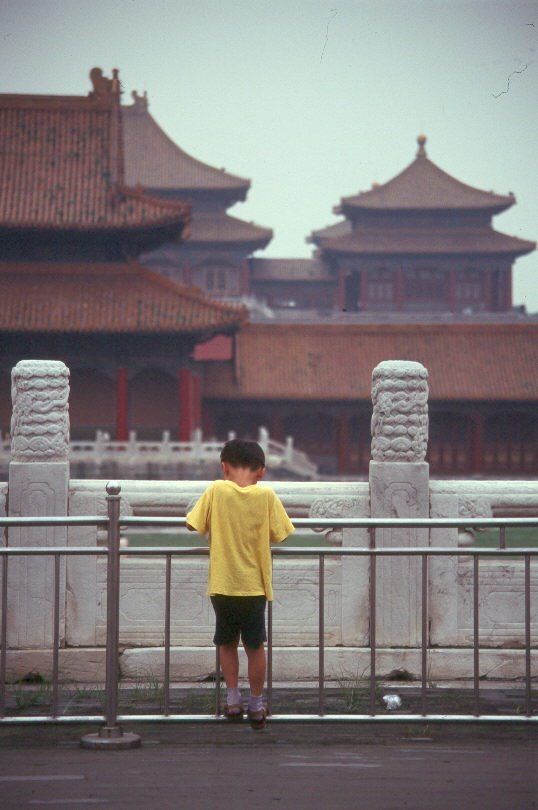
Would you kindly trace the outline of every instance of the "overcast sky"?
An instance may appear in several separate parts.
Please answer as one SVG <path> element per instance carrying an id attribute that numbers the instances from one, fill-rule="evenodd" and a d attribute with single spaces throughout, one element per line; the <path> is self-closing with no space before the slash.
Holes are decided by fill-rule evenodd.
<path id="1" fill-rule="evenodd" d="M 148 93 L 151 113 L 172 139 L 196 158 L 252 180 L 248 201 L 233 208 L 232 214 L 274 229 L 275 237 L 263 256 L 302 257 L 312 253 L 304 238 L 313 230 L 337 221 L 331 210 L 340 198 L 389 180 L 407 166 L 415 156 L 417 134 L 427 134 L 427 154 L 438 166 L 470 185 L 504 194 L 514 191 L 518 204 L 494 219 L 495 229 L 533 241 L 538 240 L 538 0 L 189 0 L 0 0 L 0 92 L 62 94 L 85 94 L 90 90 L 89 69 L 99 65 L 108 76 L 113 67 L 119 68 L 126 104 L 132 90 Z M 525 303 L 530 311 L 538 311 L 538 253 L 516 261 L 514 277 L 515 303 Z"/>

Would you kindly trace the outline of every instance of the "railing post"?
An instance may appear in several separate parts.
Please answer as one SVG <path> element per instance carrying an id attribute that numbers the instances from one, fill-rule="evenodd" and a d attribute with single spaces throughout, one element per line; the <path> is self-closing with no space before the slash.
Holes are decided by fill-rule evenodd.
<path id="1" fill-rule="evenodd" d="M 132 733 L 124 733 L 117 721 L 118 705 L 119 657 L 119 611 L 120 567 L 120 528 L 119 524 L 121 493 L 121 487 L 118 482 L 112 481 L 107 484 L 108 532 L 107 581 L 107 621 L 105 703 L 105 725 L 96 733 L 83 736 L 81 740 L 81 747 L 119 749 L 138 747 L 141 742 L 140 736 Z"/>
<path id="2" fill-rule="evenodd" d="M 371 517 L 425 518 L 429 517 L 429 466 L 425 461 L 428 433 L 428 371 L 419 363 L 408 361 L 386 361 L 377 365 L 372 374 L 372 459 L 369 472 Z M 419 648 L 421 643 L 420 566 L 417 558 L 403 556 L 398 559 L 381 559 L 377 562 L 378 586 L 376 610 L 377 614 L 377 643 L 380 648 Z M 377 531 L 377 547 L 415 547 L 428 545 L 428 530 L 391 528 Z"/>

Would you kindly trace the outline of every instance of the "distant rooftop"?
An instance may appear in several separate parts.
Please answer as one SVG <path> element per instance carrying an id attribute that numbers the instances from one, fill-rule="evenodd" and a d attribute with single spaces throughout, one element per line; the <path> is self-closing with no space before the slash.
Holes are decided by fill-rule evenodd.
<path id="1" fill-rule="evenodd" d="M 415 160 L 396 177 L 384 184 L 374 184 L 371 190 L 360 192 L 356 195 L 342 198 L 340 206 L 342 214 L 347 209 L 357 208 L 394 210 L 409 209 L 441 209 L 486 209 L 496 214 L 514 204 L 515 198 L 512 194 L 500 195 L 490 191 L 484 191 L 463 183 L 442 170 L 428 158 L 425 149 L 426 137 L 422 135 L 417 138 L 419 146 Z"/>
<path id="2" fill-rule="evenodd" d="M 25 95 L 0 94 L 0 228 L 41 230 L 46 229 L 75 230 L 131 229 L 175 226 L 177 235 L 188 220 L 189 212 L 187 205 L 159 200 L 125 185 L 119 107 L 120 84 L 117 70 L 113 72 L 113 79 L 106 78 L 98 67 L 89 72 L 94 89 L 86 96 Z"/>
<path id="3" fill-rule="evenodd" d="M 188 196 L 189 192 L 203 190 L 212 191 L 233 191 L 236 200 L 244 200 L 250 185 L 250 181 L 234 175 L 196 159 L 180 148 L 161 128 L 150 114 L 147 95 L 141 96 L 133 92 L 133 104 L 129 106 L 122 106 L 125 156 L 125 171 L 127 182 L 132 185 L 138 184 L 149 189 L 176 190 Z"/>

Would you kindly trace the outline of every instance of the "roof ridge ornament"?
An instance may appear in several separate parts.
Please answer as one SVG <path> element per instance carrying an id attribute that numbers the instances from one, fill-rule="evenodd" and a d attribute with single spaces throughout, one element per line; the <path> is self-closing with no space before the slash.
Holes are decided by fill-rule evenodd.
<path id="1" fill-rule="evenodd" d="M 111 96 L 119 96 L 121 92 L 121 87 L 119 77 L 119 71 L 116 67 L 112 71 L 112 78 L 104 77 L 102 69 L 98 67 L 95 67 L 90 70 L 89 76 L 93 86 L 93 91 L 90 91 L 89 96 L 93 98 L 105 98 Z"/>
<path id="2" fill-rule="evenodd" d="M 417 138 L 417 142 L 419 147 L 416 154 L 417 157 L 427 157 L 427 152 L 426 154 L 425 146 L 427 139 L 426 135 L 420 134 Z"/>
<path id="3" fill-rule="evenodd" d="M 145 90 L 142 96 L 135 90 L 131 91 L 131 96 L 133 100 L 133 104 L 135 111 L 140 112 L 144 112 L 148 110 L 149 104 L 147 93 Z"/>

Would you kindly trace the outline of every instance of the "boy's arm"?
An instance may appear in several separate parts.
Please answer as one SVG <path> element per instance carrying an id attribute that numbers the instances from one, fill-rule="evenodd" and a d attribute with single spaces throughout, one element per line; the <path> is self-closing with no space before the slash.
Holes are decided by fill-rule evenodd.
<path id="1" fill-rule="evenodd" d="M 191 510 L 186 514 L 187 524 L 187 529 L 203 535 L 207 533 L 209 529 L 209 519 L 211 504 L 211 487 L 209 487 L 202 495 Z"/>
<path id="2" fill-rule="evenodd" d="M 270 543 L 282 543 L 295 529 L 280 500 L 275 493 L 271 513 L 270 538 Z"/>

